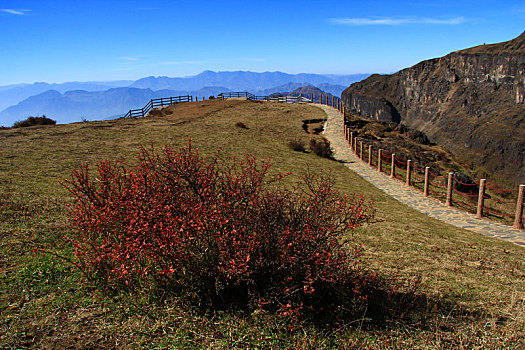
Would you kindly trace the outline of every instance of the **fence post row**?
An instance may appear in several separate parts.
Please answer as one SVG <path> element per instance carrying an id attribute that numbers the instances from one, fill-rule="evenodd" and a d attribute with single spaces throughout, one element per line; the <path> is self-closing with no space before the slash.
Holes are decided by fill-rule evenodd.
<path id="1" fill-rule="evenodd" d="M 162 107 L 176 103 L 183 102 L 198 102 L 200 97 L 196 96 L 194 97 L 191 95 L 187 95 L 185 96 L 181 96 L 152 99 L 142 109 L 129 110 L 124 116 L 124 118 L 132 117 L 139 112 L 141 117 L 145 117 L 151 109 L 159 106 Z M 217 95 L 217 99 L 223 100 L 227 98 L 236 97 L 245 97 L 250 100 L 263 100 L 270 101 L 269 96 L 256 96 L 246 91 L 242 92 L 236 92 L 220 93 Z M 344 105 L 340 99 L 332 96 L 331 108 L 337 108 L 344 116 Z M 286 96 L 282 99 L 277 97 L 277 102 L 293 102 L 291 103 L 303 102 L 303 96 L 301 92 L 299 97 L 289 98 Z M 319 103 L 323 105 L 323 95 L 319 94 Z M 314 94 L 311 92 L 311 100 L 308 102 L 315 103 Z M 330 105 L 328 99 L 328 94 L 324 102 L 327 106 Z M 206 97 L 202 96 L 202 101 L 204 101 Z"/>
<path id="2" fill-rule="evenodd" d="M 524 229 L 523 220 L 523 212 L 525 205 L 525 185 L 522 183 L 519 187 L 518 197 L 516 203 L 516 210 L 513 228 L 518 229 Z M 352 151 L 363 161 L 363 142 L 359 140 L 359 154 L 357 148 L 357 135 L 355 135 L 345 123 L 344 130 L 345 139 L 347 140 Z M 480 179 L 476 216 L 480 218 L 483 217 L 484 202 L 486 185 L 486 179 Z M 447 180 L 447 192 L 445 205 L 449 207 L 453 206 L 453 196 L 454 176 L 454 172 L 449 172 Z M 430 181 L 429 179 L 430 167 L 426 166 L 424 174 L 424 180 L 423 195 L 429 197 L 429 189 Z M 412 182 L 411 178 L 412 174 L 412 160 L 407 159 L 406 178 L 406 186 L 411 186 Z M 396 178 L 395 165 L 395 154 L 391 154 L 391 167 L 390 178 Z M 378 149 L 378 156 L 377 171 L 382 173 L 382 157 L 383 149 Z M 368 145 L 368 165 L 372 167 L 372 145 Z M 337 107 L 341 108 L 344 117 L 344 106 L 341 101 L 337 101 Z M 335 108 L 335 104 L 331 105 Z"/>

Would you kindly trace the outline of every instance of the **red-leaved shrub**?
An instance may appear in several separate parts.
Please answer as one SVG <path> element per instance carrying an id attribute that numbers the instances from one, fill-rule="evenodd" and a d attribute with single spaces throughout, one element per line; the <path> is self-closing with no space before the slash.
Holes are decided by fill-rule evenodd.
<path id="1" fill-rule="evenodd" d="M 329 176 L 305 176 L 302 184 L 286 188 L 279 180 L 282 176 L 268 179 L 269 160 L 258 164 L 252 155 L 227 165 L 217 157 L 206 163 L 189 141 L 189 145 L 176 151 L 168 146 L 160 152 L 143 149 L 134 168 L 119 161 L 103 161 L 98 165 L 97 174 L 91 174 L 86 165 L 75 171 L 66 185 L 75 198 L 71 213 L 71 224 L 75 234 L 73 240 L 78 265 L 96 282 L 109 289 L 143 289 L 168 291 L 203 306 L 222 307 L 276 307 L 284 315 L 292 315 L 308 310 L 316 312 L 338 307 L 342 300 L 346 303 L 365 297 L 366 285 L 374 279 L 364 276 L 356 267 L 358 251 L 348 247 L 345 234 L 371 219 L 370 207 L 362 197 L 338 196 Z"/>

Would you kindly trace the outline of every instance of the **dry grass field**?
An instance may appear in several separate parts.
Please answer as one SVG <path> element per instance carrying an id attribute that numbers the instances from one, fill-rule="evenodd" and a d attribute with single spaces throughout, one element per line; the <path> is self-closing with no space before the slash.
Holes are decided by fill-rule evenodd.
<path id="1" fill-rule="evenodd" d="M 525 348 L 525 249 L 444 224 L 417 212 L 385 195 L 336 161 L 319 157 L 311 152 L 295 152 L 288 146 L 291 139 L 303 140 L 307 146 L 311 138 L 321 137 L 303 129 L 303 120 L 325 119 L 325 112 L 312 106 L 235 100 L 217 101 L 210 100 L 171 106 L 141 119 L 126 119 L 0 130 L 0 348 L 12 349 L 27 348 L 268 348 L 363 348 L 367 349 L 406 348 Z M 305 172 L 331 172 L 341 193 L 360 193 L 375 202 L 376 221 L 352 233 L 352 242 L 363 247 L 363 265 L 387 278 L 396 278 L 412 299 L 408 310 L 393 310 L 380 321 L 370 319 L 365 311 L 361 318 L 344 320 L 326 326 L 304 322 L 289 325 L 287 320 L 259 310 L 249 313 L 214 311 L 204 313 L 181 306 L 176 297 L 165 298 L 160 302 L 149 295 L 133 293 L 107 295 L 83 282 L 83 276 L 66 261 L 38 252 L 35 248 L 45 248 L 65 257 L 72 257 L 72 248 L 67 240 L 67 205 L 73 199 L 60 183 L 82 164 L 94 165 L 103 159 L 120 159 L 133 163 L 142 146 L 185 146 L 189 138 L 205 157 L 213 157 L 220 148 L 220 157 L 226 159 L 251 153 L 260 160 L 271 158 L 271 173 L 293 172 L 285 181 L 298 181 Z M 418 289 L 410 290 L 416 279 L 421 282 Z M 247 128 L 235 127 L 241 121 Z"/>

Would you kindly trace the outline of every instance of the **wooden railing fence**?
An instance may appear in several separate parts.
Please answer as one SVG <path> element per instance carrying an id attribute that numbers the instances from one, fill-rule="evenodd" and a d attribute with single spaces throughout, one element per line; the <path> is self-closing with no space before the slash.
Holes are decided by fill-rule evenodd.
<path id="1" fill-rule="evenodd" d="M 241 98 L 245 98 L 249 100 L 254 100 L 275 102 L 282 103 L 317 103 L 324 103 L 333 107 L 341 104 L 340 98 L 329 95 L 320 95 L 317 100 L 313 94 L 306 96 L 301 95 L 297 96 L 281 96 L 277 97 L 269 96 L 258 96 L 245 91 L 243 92 L 227 92 L 218 94 L 216 99 Z M 154 108 L 169 106 L 177 103 L 198 101 L 198 97 L 194 97 L 190 95 L 184 95 L 186 96 L 181 96 L 153 99 L 152 99 L 142 108 L 129 110 L 124 116 L 125 118 L 136 117 L 144 117 Z"/>
<path id="2" fill-rule="evenodd" d="M 366 144 L 367 140 L 359 138 L 348 125 L 345 117 L 343 133 L 350 149 L 363 162 L 388 175 L 392 180 L 396 179 L 405 182 L 405 184 L 423 192 L 423 196 L 431 196 L 441 201 L 447 206 L 454 206 L 473 213 L 478 217 L 486 217 L 497 218 L 509 223 L 513 221 L 513 228 L 523 229 L 523 212 L 525 192 L 525 185 L 521 184 L 516 189 L 504 189 L 494 185 L 490 186 L 486 184 L 486 179 L 481 179 L 472 183 L 467 183 L 457 174 L 450 172 L 443 174 L 435 174 L 429 166 L 417 167 L 412 160 L 398 156 L 394 153 L 384 149 L 375 149 L 372 144 Z M 368 148 L 368 152 L 363 152 L 363 147 Z M 341 109 L 344 111 L 344 104 Z"/>
<path id="3" fill-rule="evenodd" d="M 143 108 L 139 109 L 135 109 L 129 110 L 129 112 L 124 115 L 125 118 L 136 117 L 143 117 L 147 115 L 151 109 L 161 107 L 167 106 L 182 102 L 192 102 L 193 98 L 190 94 L 185 96 L 181 96 L 162 98 L 155 99 L 151 99 Z"/>

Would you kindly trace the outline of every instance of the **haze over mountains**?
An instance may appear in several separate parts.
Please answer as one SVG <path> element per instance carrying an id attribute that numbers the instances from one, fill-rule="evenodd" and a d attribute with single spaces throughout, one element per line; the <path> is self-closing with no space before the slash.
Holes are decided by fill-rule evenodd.
<path id="1" fill-rule="evenodd" d="M 119 81 L 93 82 L 69 82 L 57 84 L 51 84 L 43 82 L 38 82 L 31 84 L 19 84 L 3 86 L 0 86 L 0 111 L 10 106 L 14 105 L 27 98 L 49 90 L 54 90 L 62 93 L 74 90 L 97 91 L 101 91 L 116 87 L 126 86 L 134 82 L 131 80 L 121 80 Z"/>
<path id="2" fill-rule="evenodd" d="M 83 120 L 107 119 L 125 114 L 129 109 L 140 108 L 152 98 L 186 95 L 196 96 L 200 98 L 228 91 L 248 91 L 258 95 L 269 95 L 276 92 L 291 91 L 302 86 L 313 85 L 328 93 L 338 96 L 351 83 L 365 79 L 370 74 L 338 75 L 302 74 L 289 74 L 281 72 L 266 72 L 260 73 L 244 71 L 228 72 L 205 71 L 195 76 L 187 77 L 148 77 L 133 81 L 83 82 L 71 82 L 59 84 L 37 83 L 0 86 L 0 126 L 9 126 L 19 120 L 44 114 L 60 123 L 68 123 Z"/>

